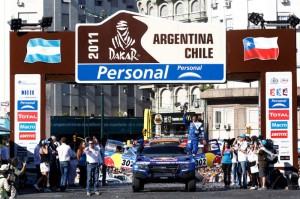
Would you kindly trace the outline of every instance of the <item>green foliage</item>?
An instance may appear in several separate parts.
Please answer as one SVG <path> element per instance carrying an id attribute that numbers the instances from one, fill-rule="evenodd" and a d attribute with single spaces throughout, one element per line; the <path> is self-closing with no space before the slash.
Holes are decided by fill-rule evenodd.
<path id="1" fill-rule="evenodd" d="M 214 89 L 214 84 L 202 84 L 199 88 L 201 92 L 202 92 L 209 89 Z"/>

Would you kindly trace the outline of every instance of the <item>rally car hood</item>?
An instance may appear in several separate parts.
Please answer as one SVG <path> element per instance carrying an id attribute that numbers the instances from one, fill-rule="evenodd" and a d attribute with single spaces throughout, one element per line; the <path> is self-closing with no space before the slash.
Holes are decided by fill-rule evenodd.
<path id="1" fill-rule="evenodd" d="M 193 158 L 189 156 L 168 156 L 170 157 L 163 156 L 165 157 L 159 156 L 139 156 L 136 161 L 139 162 L 139 161 L 150 162 L 150 163 L 153 162 L 174 162 L 189 161 Z"/>

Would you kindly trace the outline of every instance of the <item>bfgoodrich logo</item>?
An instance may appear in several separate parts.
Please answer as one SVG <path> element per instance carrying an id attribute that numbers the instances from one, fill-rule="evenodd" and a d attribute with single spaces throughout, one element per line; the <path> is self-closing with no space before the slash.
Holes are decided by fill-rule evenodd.
<path id="1" fill-rule="evenodd" d="M 131 38 L 129 34 L 129 29 L 127 23 L 127 21 L 122 20 L 117 23 L 116 27 L 117 31 L 117 35 L 116 36 L 112 38 L 112 43 L 114 47 L 115 48 L 109 48 L 109 59 L 112 60 L 128 60 L 132 61 L 134 60 L 138 60 L 137 56 L 137 52 L 136 49 L 131 47 L 135 44 L 135 39 Z"/>

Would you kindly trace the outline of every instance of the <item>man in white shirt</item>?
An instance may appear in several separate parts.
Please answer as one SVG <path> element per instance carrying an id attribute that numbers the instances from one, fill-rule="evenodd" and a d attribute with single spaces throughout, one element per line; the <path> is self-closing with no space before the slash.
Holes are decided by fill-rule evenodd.
<path id="1" fill-rule="evenodd" d="M 61 144 L 57 149 L 60 164 L 61 178 L 60 185 L 60 189 L 61 191 L 65 191 L 66 189 L 67 178 L 70 166 L 70 162 L 72 153 L 70 146 L 66 144 L 66 139 L 67 138 L 63 137 L 61 139 Z"/>
<path id="2" fill-rule="evenodd" d="M 241 189 L 242 188 L 247 189 L 247 153 L 248 143 L 246 140 L 246 136 L 247 135 L 243 134 L 238 137 L 240 137 L 240 141 L 238 144 L 238 162 L 241 169 L 242 173 L 238 175 L 239 179 L 239 184 Z"/>
<path id="3" fill-rule="evenodd" d="M 97 147 L 95 147 L 95 144 L 93 140 L 89 140 L 89 147 L 86 147 L 84 150 L 85 154 L 86 152 L 87 170 L 87 189 L 86 187 L 87 192 L 87 196 L 91 196 L 91 189 L 92 183 L 94 186 L 94 191 L 96 195 L 100 195 L 99 188 L 99 170 L 102 166 L 103 162 L 103 159 L 101 155 L 100 149 Z"/>

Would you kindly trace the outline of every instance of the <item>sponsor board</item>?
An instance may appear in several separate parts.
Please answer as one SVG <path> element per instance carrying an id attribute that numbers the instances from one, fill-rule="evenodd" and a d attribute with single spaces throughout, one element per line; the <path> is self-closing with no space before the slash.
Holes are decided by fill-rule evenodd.
<path id="1" fill-rule="evenodd" d="M 269 110 L 269 120 L 289 120 L 289 110 Z"/>
<path id="2" fill-rule="evenodd" d="M 287 98 L 270 98 L 269 101 L 269 108 L 272 109 L 280 109 L 289 108 L 289 99 Z"/>
<path id="3" fill-rule="evenodd" d="M 271 129 L 287 129 L 288 127 L 288 122 L 286 121 L 271 121 Z"/>
<path id="4" fill-rule="evenodd" d="M 18 112 L 17 115 L 17 121 L 20 122 L 37 122 L 38 120 L 38 115 L 37 117 L 38 113 L 36 112 Z"/>
<path id="5" fill-rule="evenodd" d="M 120 11 L 109 17 L 99 24 L 77 24 L 76 29 L 76 82 L 81 83 L 172 83 L 185 83 L 190 82 L 195 83 L 224 82 L 226 79 L 226 30 L 224 24 L 205 24 L 205 25 L 189 23 L 175 22 L 156 17 L 125 11 Z"/>
<path id="6" fill-rule="evenodd" d="M 18 100 L 18 106 L 17 104 L 18 110 L 37 110 L 38 107 L 37 100 Z"/>
<path id="7" fill-rule="evenodd" d="M 40 119 L 41 81 L 41 75 L 37 74 L 15 74 L 15 84 L 14 115 L 15 119 L 14 128 L 14 140 L 16 147 L 14 153 L 21 161 L 25 156 L 27 160 L 27 154 L 33 154 L 35 146 L 39 143 L 41 137 L 40 134 Z M 27 168 L 36 168 L 33 162 L 28 164 Z"/>
<path id="8" fill-rule="evenodd" d="M 19 140 L 35 140 L 36 138 L 36 133 L 34 132 L 20 132 L 19 135 Z"/>
<path id="9" fill-rule="evenodd" d="M 266 109 L 266 139 L 272 139 L 277 147 L 278 153 L 280 157 L 278 162 L 274 164 L 274 167 L 286 167 L 293 166 L 293 135 L 292 122 L 293 118 L 292 111 L 293 106 L 292 97 L 292 72 L 266 72 L 266 92 Z"/>
<path id="10" fill-rule="evenodd" d="M 271 131 L 271 136 L 272 140 L 274 138 L 288 138 L 288 131 Z"/>
<path id="11" fill-rule="evenodd" d="M 22 131 L 35 131 L 36 129 L 36 123 L 19 123 L 19 130 Z"/>

